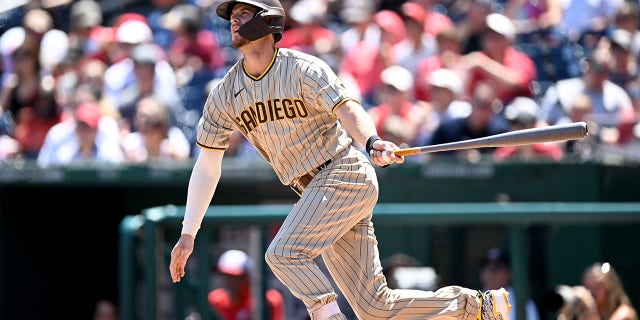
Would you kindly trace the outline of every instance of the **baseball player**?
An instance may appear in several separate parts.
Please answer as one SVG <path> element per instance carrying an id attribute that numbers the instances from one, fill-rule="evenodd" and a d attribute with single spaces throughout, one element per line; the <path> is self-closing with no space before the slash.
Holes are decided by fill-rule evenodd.
<path id="1" fill-rule="evenodd" d="M 298 298 L 303 301 L 312 320 L 345 319 L 336 301 L 337 296 L 325 275 L 312 260 L 321 255 L 332 277 L 359 319 L 428 319 L 441 317 L 474 320 L 509 320 L 509 306 L 505 289 L 483 292 L 457 286 L 447 286 L 436 291 L 398 290 L 389 289 L 382 271 L 372 220 L 372 210 L 378 198 L 378 183 L 372 162 L 381 167 L 403 162 L 404 158 L 395 156 L 392 151 L 398 146 L 378 137 L 373 123 L 358 101 L 354 99 L 328 65 L 316 57 L 292 50 L 275 47 L 284 29 L 285 11 L 278 0 L 238 0 L 221 2 L 216 9 L 217 16 L 230 21 L 232 45 L 244 55 L 210 92 L 197 129 L 197 143 L 202 149 L 197 158 L 190 179 L 181 235 L 171 252 L 170 273 L 173 281 L 178 283 L 184 275 L 187 260 L 193 250 L 196 234 L 213 196 L 221 174 L 221 164 L 224 152 L 229 146 L 229 137 L 234 130 L 241 131 L 273 169 L 282 183 L 291 186 L 300 196 L 265 253 L 266 262 L 280 281 Z M 367 156 L 352 145 L 354 141 L 366 148 Z"/>

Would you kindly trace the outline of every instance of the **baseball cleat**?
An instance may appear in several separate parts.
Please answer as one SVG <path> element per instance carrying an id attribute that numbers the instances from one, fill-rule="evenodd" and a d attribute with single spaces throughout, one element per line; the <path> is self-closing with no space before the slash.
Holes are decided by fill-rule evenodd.
<path id="1" fill-rule="evenodd" d="M 509 293 L 503 288 L 496 290 L 489 290 L 481 294 L 481 301 L 480 320 L 510 320 L 510 312 L 511 306 L 508 300 Z"/>

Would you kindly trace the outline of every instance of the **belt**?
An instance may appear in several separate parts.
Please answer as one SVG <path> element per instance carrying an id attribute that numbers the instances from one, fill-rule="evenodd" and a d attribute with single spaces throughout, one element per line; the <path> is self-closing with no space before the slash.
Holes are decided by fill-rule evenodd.
<path id="1" fill-rule="evenodd" d="M 290 185 L 291 189 L 295 192 L 300 196 L 302 196 L 303 191 L 315 176 L 319 172 L 327 167 L 332 161 L 331 159 L 325 162 L 316 168 L 312 170 L 306 174 L 294 179 Z"/>

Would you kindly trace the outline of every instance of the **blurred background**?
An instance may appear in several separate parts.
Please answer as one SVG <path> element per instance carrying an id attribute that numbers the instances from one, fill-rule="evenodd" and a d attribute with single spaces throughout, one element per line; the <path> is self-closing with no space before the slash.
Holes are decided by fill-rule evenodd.
<path id="1" fill-rule="evenodd" d="M 515 272 L 504 276 L 517 294 L 533 301 L 519 317 L 557 318 L 562 315 L 557 292 L 579 295 L 581 291 L 560 291 L 559 285 L 592 287 L 586 274 L 593 263 L 620 279 L 606 288 L 620 287 L 632 306 L 640 304 L 640 258 L 636 249 L 640 212 L 637 184 L 640 179 L 640 66 L 639 2 L 631 0 L 590 1 L 468 0 L 281 0 L 287 15 L 285 32 L 277 47 L 297 49 L 320 57 L 330 65 L 372 117 L 381 136 L 404 147 L 453 142 L 515 130 L 584 121 L 590 130 L 586 139 L 522 146 L 435 153 L 408 157 L 405 164 L 379 170 L 381 208 L 376 226 L 380 251 L 391 284 L 431 289 L 454 284 L 480 289 L 486 286 L 487 270 Z M 228 22 L 216 17 L 214 0 L 43 0 L 35 1 L 13 0 L 0 2 L 0 319 L 84 319 L 110 313 L 122 319 L 153 319 L 218 318 L 207 292 L 224 285 L 216 263 L 226 249 L 242 249 L 260 266 L 251 269 L 254 291 L 273 286 L 282 296 L 286 319 L 305 319 L 305 308 L 276 282 L 262 263 L 262 248 L 298 196 L 281 183 L 240 132 L 234 134 L 223 164 L 223 177 L 213 200 L 226 220 L 207 215 L 208 231 L 186 284 L 169 284 L 167 255 L 178 234 L 191 166 L 199 151 L 194 134 L 209 90 L 241 56 L 231 47 Z M 493 265 L 486 257 L 497 248 L 509 256 L 497 255 Z M 262 205 L 227 210 L 224 205 Z M 390 271 L 400 266 L 398 280 Z"/>

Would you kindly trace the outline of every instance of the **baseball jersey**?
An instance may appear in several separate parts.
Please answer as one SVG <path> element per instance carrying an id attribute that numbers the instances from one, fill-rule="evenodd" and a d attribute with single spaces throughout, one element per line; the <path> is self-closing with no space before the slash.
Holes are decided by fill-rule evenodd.
<path id="1" fill-rule="evenodd" d="M 319 58 L 294 50 L 282 48 L 276 48 L 272 61 L 263 73 L 257 77 L 248 74 L 244 68 L 243 59 L 239 60 L 217 84 L 210 90 L 197 130 L 197 144 L 203 148 L 226 150 L 229 146 L 229 137 L 234 130 L 239 130 L 251 142 L 262 157 L 270 163 L 281 182 L 287 186 L 292 180 L 307 173 L 316 168 L 350 145 L 352 141 L 340 124 L 334 113 L 335 109 L 348 100 L 355 100 L 330 67 Z"/>

